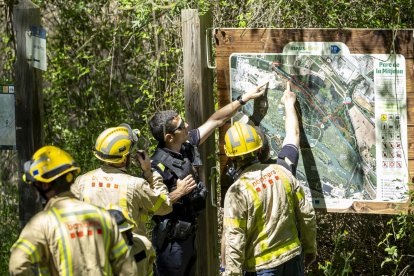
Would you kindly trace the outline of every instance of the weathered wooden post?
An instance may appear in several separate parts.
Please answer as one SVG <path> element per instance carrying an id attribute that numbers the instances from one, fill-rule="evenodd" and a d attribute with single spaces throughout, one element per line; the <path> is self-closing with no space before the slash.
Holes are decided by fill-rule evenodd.
<path id="1" fill-rule="evenodd" d="M 42 83 L 42 75 L 40 70 L 36 69 L 29 64 L 26 54 L 26 32 L 30 30 L 30 26 L 41 26 L 40 8 L 28 0 L 21 0 L 15 5 L 13 11 L 13 25 L 15 30 L 17 49 L 17 57 L 15 65 L 16 125 L 16 147 L 18 151 L 19 167 L 22 173 L 24 162 L 30 159 L 32 155 L 43 143 L 43 136 L 41 119 L 42 103 L 41 97 Z M 20 226 L 23 227 L 33 215 L 37 213 L 41 208 L 41 203 L 33 187 L 31 187 L 19 180 L 19 184 L 18 188 L 20 197 L 19 208 L 19 212 Z"/>
<path id="2" fill-rule="evenodd" d="M 214 111 L 213 82 L 213 72 L 208 68 L 206 60 L 206 29 L 212 26 L 212 21 L 211 12 L 199 17 L 197 10 L 188 9 L 182 11 L 182 33 L 183 37 L 184 75 L 184 86 L 186 113 L 186 117 L 190 127 L 197 127 L 204 123 Z M 200 148 L 202 159 L 204 165 L 199 174 L 209 190 L 207 202 L 207 207 L 199 219 L 199 227 L 197 235 L 197 275 L 217 275 L 219 266 L 218 261 L 217 230 L 217 208 L 211 204 L 210 170 L 215 164 L 215 149 L 214 134 Z"/>

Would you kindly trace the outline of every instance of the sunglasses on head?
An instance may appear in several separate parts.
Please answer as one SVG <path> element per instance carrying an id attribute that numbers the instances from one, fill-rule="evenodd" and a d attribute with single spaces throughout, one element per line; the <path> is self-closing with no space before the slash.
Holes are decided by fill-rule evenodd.
<path id="1" fill-rule="evenodd" d="M 171 129 L 171 133 L 173 133 L 178 130 L 181 130 L 185 128 L 185 121 L 181 118 L 180 117 L 180 122 L 177 127 L 172 130 Z"/>

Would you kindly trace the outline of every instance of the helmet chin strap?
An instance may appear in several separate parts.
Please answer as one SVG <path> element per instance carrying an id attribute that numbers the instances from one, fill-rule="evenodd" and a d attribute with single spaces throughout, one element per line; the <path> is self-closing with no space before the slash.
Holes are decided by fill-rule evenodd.
<path id="1" fill-rule="evenodd" d="M 37 190 L 43 199 L 47 201 L 52 197 L 55 195 L 65 191 L 68 191 L 73 180 L 73 174 L 70 172 L 65 175 L 47 184 L 46 189 L 45 186 L 46 183 L 38 182 L 34 182 L 34 186 Z M 55 193 L 50 193 L 52 191 Z"/>
<path id="2" fill-rule="evenodd" d="M 52 189 L 52 185 L 48 185 L 48 188 L 43 188 L 43 183 L 39 182 L 36 182 L 33 184 L 36 189 L 42 198 L 47 202 L 49 199 L 47 195 L 53 188 Z"/>
<path id="3" fill-rule="evenodd" d="M 131 164 L 131 154 L 130 152 L 126 158 L 125 163 L 125 168 L 129 169 L 129 168 Z"/>
<path id="4" fill-rule="evenodd" d="M 231 178 L 232 176 L 233 181 L 235 181 L 239 178 L 241 173 L 249 166 L 256 163 L 259 163 L 259 161 L 257 157 L 256 158 L 247 160 L 245 159 L 239 161 L 233 160 L 231 162 L 230 166 L 228 166 L 227 173 Z"/>

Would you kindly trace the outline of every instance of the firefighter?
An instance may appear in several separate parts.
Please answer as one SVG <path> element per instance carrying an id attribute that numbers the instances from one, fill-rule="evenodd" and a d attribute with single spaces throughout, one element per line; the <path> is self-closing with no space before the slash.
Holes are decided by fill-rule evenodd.
<path id="1" fill-rule="evenodd" d="M 285 275 L 304 275 L 301 255 L 302 249 L 305 257 L 305 265 L 310 265 L 316 257 L 316 230 L 315 215 L 312 205 L 307 202 L 302 189 L 293 174 L 296 169 L 297 155 L 293 153 L 299 142 L 297 119 L 294 107 L 296 99 L 288 84 L 287 88 L 282 99 L 286 109 L 285 128 L 293 127 L 294 131 L 287 131 L 282 149 L 278 156 L 277 164 L 263 164 L 258 160 L 258 155 L 263 143 L 260 137 L 252 126 L 237 122 L 228 130 L 225 136 L 225 153 L 235 163 L 235 181 L 230 187 L 225 197 L 224 210 L 224 227 L 225 243 L 223 255 L 225 256 L 225 275 Z"/>
<path id="2" fill-rule="evenodd" d="M 283 166 L 289 170 L 295 176 L 299 154 L 298 149 L 299 136 L 298 129 L 295 129 L 295 122 L 294 120 L 288 129 L 286 129 L 287 137 L 284 142 L 284 146 L 278 155 L 277 159 L 271 158 L 270 151 L 270 142 L 266 135 L 261 128 L 257 126 L 253 126 L 257 133 L 260 137 L 262 141 L 262 147 L 258 151 L 257 156 L 260 163 L 265 164 L 279 164 Z M 220 271 L 223 272 L 225 271 L 225 236 L 223 231 L 221 238 L 221 264 Z M 235 182 L 238 178 L 238 175 L 233 163 L 227 169 L 226 176 L 229 177 L 230 175 L 229 181 Z M 289 132 L 297 133 L 297 135 L 290 135 L 289 136 Z M 297 137 L 297 139 L 289 139 L 289 137 L 294 138 Z M 287 142 L 290 141 L 291 143 Z"/>
<path id="3" fill-rule="evenodd" d="M 204 142 L 213 133 L 215 129 L 221 126 L 235 114 L 238 109 L 248 101 L 259 97 L 265 92 L 266 84 L 249 91 L 216 112 L 201 126 L 190 131 L 186 122 L 178 113 L 171 110 L 158 112 L 150 119 L 150 128 L 154 137 L 158 142 L 158 146 L 152 158 L 152 167 L 162 175 L 164 182 L 168 188 L 173 205 L 173 212 L 165 216 L 155 216 L 154 220 L 156 224 L 153 230 L 153 244 L 156 249 L 157 257 L 157 271 L 159 275 L 195 275 L 196 259 L 195 236 L 198 214 L 204 209 L 207 190 L 198 175 L 197 168 L 202 165 L 197 147 Z"/>
<path id="4" fill-rule="evenodd" d="M 127 169 L 130 165 L 134 146 L 138 140 L 138 130 L 132 130 L 130 126 L 126 124 L 104 130 L 98 137 L 95 144 L 94 153 L 95 157 L 102 161 L 103 165 L 98 169 L 89 172 L 78 177 L 72 187 L 73 193 L 82 200 L 104 208 L 110 204 L 115 204 L 128 211 L 137 225 L 133 230 L 134 233 L 143 236 L 147 243 L 151 243 L 147 237 L 146 226 L 150 214 L 164 215 L 171 212 L 172 208 L 167 188 L 163 183 L 160 174 L 152 171 L 149 157 L 146 152 L 140 150 L 135 154 L 143 171 L 143 175 L 145 179 L 132 176 L 127 173 Z M 152 268 L 148 268 L 150 272 Z"/>
<path id="5" fill-rule="evenodd" d="M 152 268 L 155 261 L 155 252 L 151 244 L 146 237 L 141 236 L 132 232 L 132 230 L 136 224 L 128 212 L 120 207 L 112 204 L 107 207 L 108 212 L 114 217 L 121 232 L 123 236 L 129 247 L 129 254 L 135 261 L 140 275 L 152 275 Z"/>
<path id="6" fill-rule="evenodd" d="M 255 125 L 253 126 L 262 141 L 262 147 L 257 150 L 257 156 L 260 163 L 265 164 L 278 164 L 285 167 L 287 169 L 295 176 L 299 155 L 299 126 L 298 117 L 295 109 L 296 97 L 294 93 L 290 89 L 290 83 L 286 82 L 286 89 L 282 98 L 282 103 L 284 103 L 285 109 L 285 137 L 282 144 L 282 149 L 278 154 L 276 159 L 271 158 L 270 153 L 270 142 L 263 130 L 259 126 Z M 228 167 L 227 175 L 232 179 L 229 180 L 235 182 L 238 178 L 243 169 L 244 168 L 235 168 L 235 163 L 230 158 L 230 163 Z M 223 232 L 221 244 L 221 263 L 222 269 L 224 272 L 225 262 L 225 237 Z M 262 95 L 259 99 L 263 99 Z M 253 120 L 249 122 L 253 124 Z"/>
<path id="7" fill-rule="evenodd" d="M 45 146 L 36 151 L 31 160 L 25 162 L 23 180 L 34 186 L 46 202 L 44 210 L 35 215 L 22 230 L 19 238 L 11 249 L 11 255 L 9 263 L 10 275 L 137 275 L 136 264 L 127 255 L 128 248 L 115 222 L 104 209 L 79 201 L 70 191 L 70 186 L 73 182 L 74 175 L 80 171 L 79 167 L 68 153 L 54 146 Z"/>

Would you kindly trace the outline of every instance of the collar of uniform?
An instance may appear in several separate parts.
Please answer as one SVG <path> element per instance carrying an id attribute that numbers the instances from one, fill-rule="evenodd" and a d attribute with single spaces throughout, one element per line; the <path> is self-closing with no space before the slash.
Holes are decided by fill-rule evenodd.
<path id="1" fill-rule="evenodd" d="M 44 210 L 47 210 L 51 208 L 58 202 L 64 199 L 68 199 L 73 198 L 71 199 L 76 199 L 75 195 L 69 190 L 70 191 L 65 191 L 56 195 L 49 199 L 44 208 Z"/>
<path id="2" fill-rule="evenodd" d="M 252 168 L 256 165 L 261 164 L 259 161 L 260 160 L 255 159 L 255 160 L 247 162 L 243 164 L 239 167 L 237 169 L 235 177 L 237 179 L 244 173 Z"/>
<path id="3" fill-rule="evenodd" d="M 127 173 L 127 169 L 124 167 L 115 167 L 108 164 L 103 164 L 101 167 L 102 170 L 107 173 Z"/>
<path id="4" fill-rule="evenodd" d="M 184 159 L 183 155 L 181 153 L 173 151 L 165 147 L 161 149 L 163 150 L 169 154 L 173 157 L 179 159 Z M 183 148 L 183 146 L 181 146 L 181 151 Z"/>

